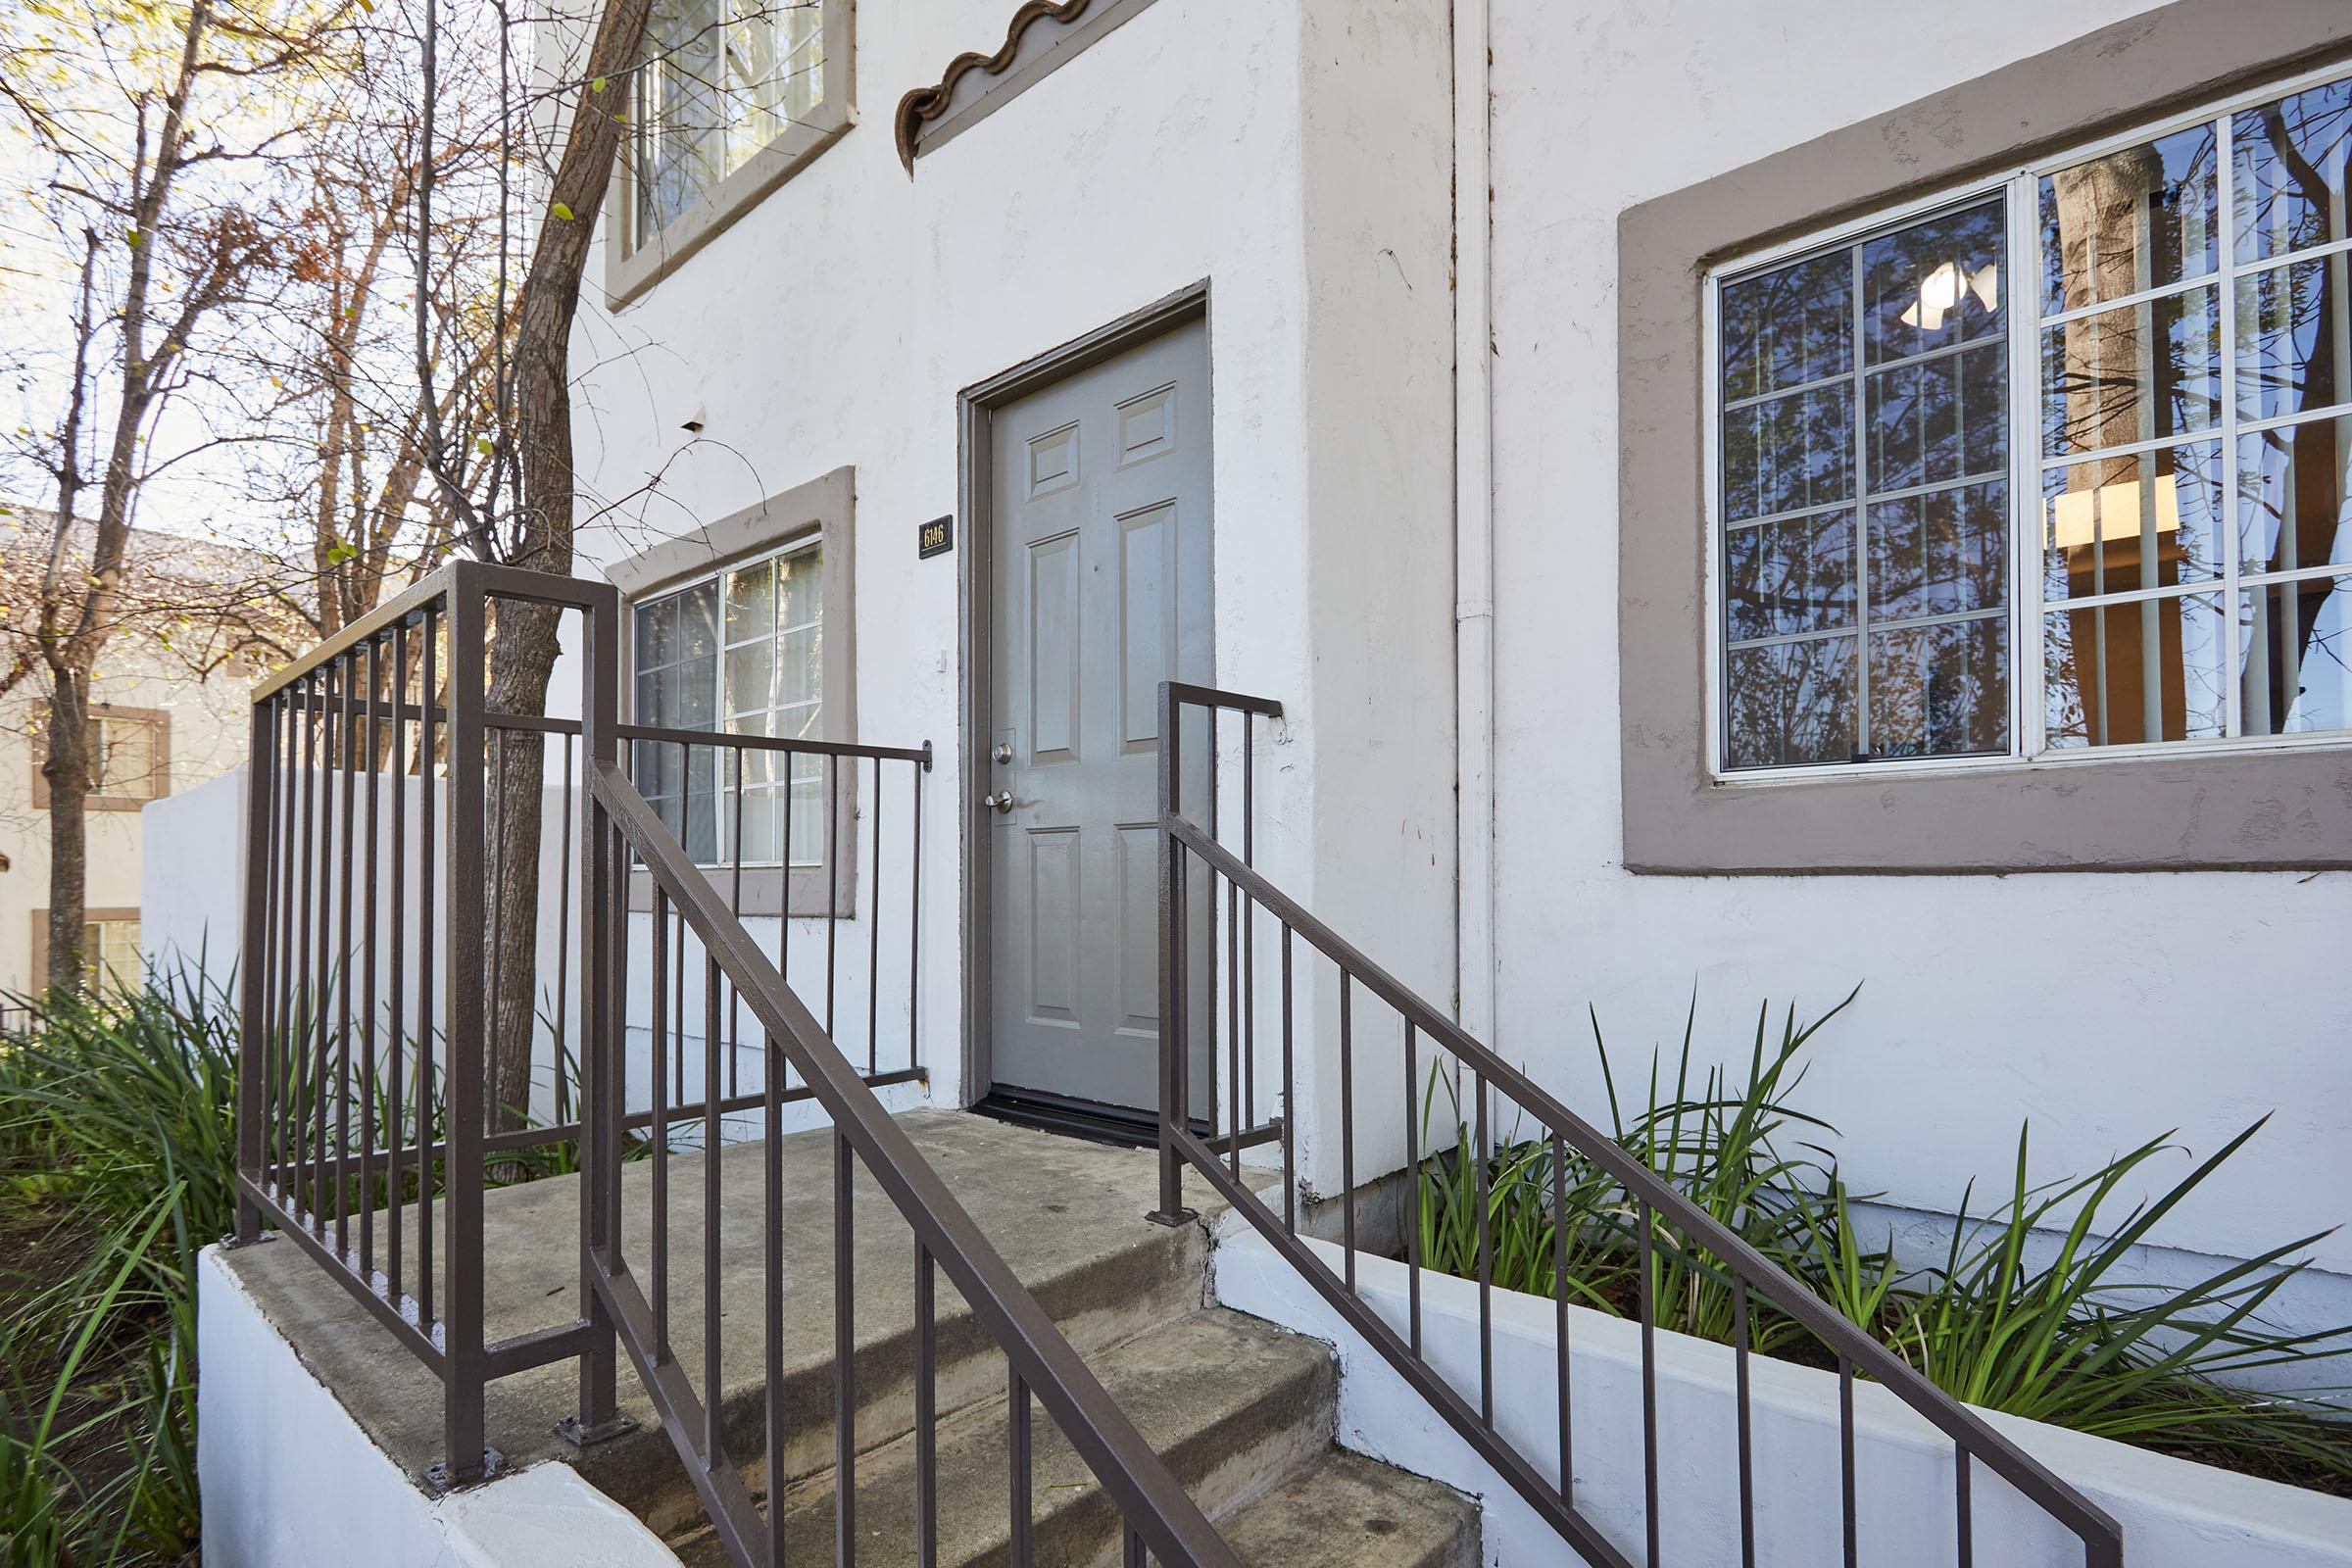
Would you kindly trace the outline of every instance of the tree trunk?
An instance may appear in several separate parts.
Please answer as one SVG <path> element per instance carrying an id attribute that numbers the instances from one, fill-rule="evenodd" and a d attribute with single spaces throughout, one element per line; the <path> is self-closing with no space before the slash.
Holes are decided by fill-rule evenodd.
<path id="1" fill-rule="evenodd" d="M 72 993 L 81 987 L 87 956 L 82 951 L 86 902 L 87 859 L 85 801 L 89 791 L 89 719 L 86 679 L 58 669 L 54 674 L 41 771 L 49 791 L 50 887 L 47 919 L 47 971 L 43 981 L 50 993 Z"/>
<path id="2" fill-rule="evenodd" d="M 514 564 L 566 575 L 572 570 L 575 486 L 568 400 L 568 346 L 595 220 L 612 175 L 621 128 L 606 102 L 622 96 L 592 89 L 580 91 L 521 295 L 514 344 L 516 453 L 520 494 Z M 486 959 L 493 993 L 489 1008 L 495 1125 L 502 1130 L 521 1125 L 527 1116 L 536 1000 L 545 748 L 534 741 L 495 749 L 496 773 L 490 781 L 488 837 L 493 860 Z M 489 709 L 495 712 L 542 714 L 558 647 L 558 613 L 545 607 L 509 603 L 499 607 L 489 658 Z M 651 0 L 614 0 L 601 19 L 582 76 L 593 85 L 626 81 L 641 47 Z"/>

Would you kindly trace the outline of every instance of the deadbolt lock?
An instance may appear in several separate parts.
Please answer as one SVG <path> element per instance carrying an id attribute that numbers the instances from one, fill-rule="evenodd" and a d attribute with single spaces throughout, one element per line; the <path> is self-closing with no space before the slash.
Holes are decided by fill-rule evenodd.
<path id="1" fill-rule="evenodd" d="M 1010 764 L 1014 760 L 1014 750 L 1009 742 L 1000 742 L 994 747 L 993 758 L 998 764 Z"/>

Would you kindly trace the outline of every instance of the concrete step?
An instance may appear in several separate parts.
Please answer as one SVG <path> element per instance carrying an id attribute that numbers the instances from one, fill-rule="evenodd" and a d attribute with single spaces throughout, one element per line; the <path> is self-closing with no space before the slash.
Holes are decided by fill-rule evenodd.
<path id="1" fill-rule="evenodd" d="M 897 1118 L 1008 1263 L 1083 1352 L 1109 1347 L 1202 1306 L 1207 1242 L 1203 1226 L 1161 1228 L 1143 1219 L 1158 1199 L 1153 1152 L 1104 1148 L 956 1112 L 920 1110 Z M 373 1322 L 324 1271 L 290 1241 L 224 1253 L 224 1264 L 395 1466 L 415 1477 L 443 1456 L 442 1391 L 434 1374 Z M 577 1370 L 561 1362 L 494 1381 L 487 1394 L 488 1440 L 515 1467 L 561 1458 L 662 1533 L 701 1521 L 702 1509 L 634 1372 L 623 1366 L 618 1382 L 620 1409 L 641 1423 L 634 1433 L 582 1450 L 556 1436 L 557 1422 L 577 1410 Z M 802 1476 L 831 1463 L 833 1209 L 831 1133 L 817 1130 L 785 1138 L 785 1378 L 790 1471 Z M 854 1185 L 858 1442 L 865 1448 L 905 1436 L 911 1422 L 913 1239 L 895 1208 L 860 1168 Z M 578 1313 L 578 1182 L 560 1176 L 484 1195 L 486 1333 L 493 1342 L 564 1323 Z M 762 1454 L 762 1162 L 760 1145 L 730 1146 L 721 1156 L 721 1406 L 729 1451 L 756 1468 Z M 700 1382 L 703 1364 L 702 1155 L 681 1153 L 669 1163 L 673 1352 Z M 942 1411 L 1003 1395 L 1003 1367 L 943 1275 L 937 1295 Z M 623 1167 L 623 1245 L 641 1285 L 651 1288 L 650 1165 L 640 1160 Z M 1186 1200 L 1207 1217 L 1220 1210 L 1206 1185 L 1191 1184 Z M 416 1210 L 401 1213 L 412 1276 L 417 1254 Z M 439 1205 L 434 1255 L 447 1263 L 446 1204 Z M 379 1267 L 393 1219 L 377 1216 Z"/>
<path id="2" fill-rule="evenodd" d="M 1337 1373 L 1328 1348 L 1238 1314 L 1207 1309 L 1088 1359 L 1114 1399 L 1204 1512 L 1229 1519 L 1231 1538 L 1252 1563 L 1378 1563 L 1384 1568 L 1455 1568 L 1460 1541 L 1477 1542 L 1475 1506 L 1443 1488 L 1330 1448 Z M 939 1562 L 946 1568 L 993 1568 L 1009 1560 L 1006 1404 L 1001 1399 L 973 1405 L 943 1425 L 939 1438 Z M 1119 1518 L 1094 1476 L 1049 1420 L 1033 1406 L 1032 1512 L 1036 1563 L 1052 1568 L 1116 1559 Z M 857 1472 L 856 1535 L 860 1562 L 894 1564 L 914 1562 L 914 1471 L 911 1440 L 866 1454 Z M 835 1492 L 830 1472 L 796 1485 L 786 1499 L 786 1562 L 832 1560 Z M 671 1544 L 688 1565 L 723 1563 L 708 1527 L 678 1535 Z"/>
<path id="3" fill-rule="evenodd" d="M 1252 1568 L 1477 1568 L 1481 1561 L 1481 1515 L 1478 1501 L 1441 1484 L 1337 1448 L 1219 1523 L 1228 1544 Z"/>
<path id="4" fill-rule="evenodd" d="M 968 1115 L 920 1112 L 899 1118 L 1008 1263 L 1082 1355 L 1106 1349 L 1200 1310 L 1205 1289 L 1206 1234 L 1201 1226 L 1161 1227 L 1143 1218 L 1156 1195 L 1153 1160 L 1148 1152 L 1102 1148 Z M 829 1475 L 834 1452 L 833 1236 L 829 1137 L 819 1132 L 785 1139 L 787 1269 L 783 1393 L 788 1476 Z M 854 1186 L 856 1442 L 860 1453 L 886 1447 L 910 1434 L 913 1414 L 913 1245 L 907 1226 L 860 1168 Z M 765 1414 L 759 1348 L 761 1303 L 756 1237 L 732 1237 L 735 1175 L 758 1180 L 757 1150 L 748 1148 L 722 1165 L 730 1220 L 722 1280 L 722 1417 L 727 1447 L 756 1491 L 764 1487 Z M 663 1534 L 703 1523 L 703 1507 L 663 1436 L 650 1431 L 571 1456 L 583 1474 Z M 942 1271 L 935 1295 L 937 1407 L 944 1416 L 1004 1396 L 1005 1363 Z M 702 1329 L 700 1276 L 682 1266 L 686 1239 L 699 1236 L 698 1155 L 673 1162 L 672 1343 L 677 1358 L 700 1379 Z M 649 1278 L 643 1249 L 633 1253 L 641 1286 Z M 623 1372 L 623 1393 L 635 1393 L 633 1375 Z"/>
<path id="5" fill-rule="evenodd" d="M 1478 1505 L 1450 1489 L 1330 1446 L 1337 1373 L 1327 1348 L 1240 1315 L 1212 1308 L 1089 1359 L 1114 1399 L 1246 1562 L 1267 1568 L 1477 1568 L 1479 1538 Z M 996 1568 L 1010 1561 L 1005 1403 L 1002 1399 L 970 1407 L 943 1425 L 939 1441 L 939 1562 L 943 1568 Z M 1033 1417 L 1034 1561 L 1043 1568 L 1067 1568 L 1117 1560 L 1119 1518 L 1091 1473 L 1042 1412 Z M 877 1565 L 914 1562 L 912 1442 L 867 1453 L 858 1469 L 856 1528 L 858 1561 Z M 795 1486 L 786 1500 L 786 1562 L 832 1561 L 835 1530 L 834 1487 L 829 1473 Z M 718 1568 L 726 1561 L 707 1527 L 673 1536 L 670 1544 L 690 1568 Z"/>

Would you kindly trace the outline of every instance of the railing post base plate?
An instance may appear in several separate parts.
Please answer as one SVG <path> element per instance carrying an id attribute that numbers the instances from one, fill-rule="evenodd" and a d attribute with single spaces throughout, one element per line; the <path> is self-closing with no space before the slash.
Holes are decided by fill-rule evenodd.
<path id="1" fill-rule="evenodd" d="M 477 1469 L 473 1473 L 463 1475 L 454 1474 L 447 1460 L 437 1462 L 423 1471 L 421 1478 L 429 1492 L 437 1495 L 464 1488 L 484 1484 L 500 1477 L 507 1468 L 503 1454 L 495 1448 L 486 1446 L 482 1451 Z"/>
<path id="2" fill-rule="evenodd" d="M 1171 1211 L 1154 1210 L 1147 1212 L 1144 1217 L 1151 1223 L 1170 1228 L 1176 1228 L 1196 1222 L 1200 1216 L 1195 1209 L 1179 1207 Z"/>
<path id="3" fill-rule="evenodd" d="M 574 1447 L 589 1447 L 608 1442 L 638 1430 L 641 1424 L 634 1418 L 624 1415 L 617 1415 L 592 1426 L 584 1426 L 577 1415 L 564 1417 L 553 1426 L 554 1433 Z"/>

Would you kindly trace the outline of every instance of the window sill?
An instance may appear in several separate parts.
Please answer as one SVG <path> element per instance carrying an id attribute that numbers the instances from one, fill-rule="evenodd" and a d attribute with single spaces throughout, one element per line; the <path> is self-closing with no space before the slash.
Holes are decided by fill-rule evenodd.
<path id="1" fill-rule="evenodd" d="M 2045 751 L 2032 757 L 1988 755 L 1944 758 L 1895 759 L 1867 763 L 1830 764 L 1712 772 L 1709 781 L 1714 788 L 1729 790 L 1791 788 L 1840 780 L 1926 779 L 2070 771 L 2088 768 L 2186 762 L 2208 758 L 2263 758 L 2333 753 L 2346 755 L 2348 767 L 2352 767 L 2352 733 L 2330 732 L 2296 738 L 2254 737 Z"/>

